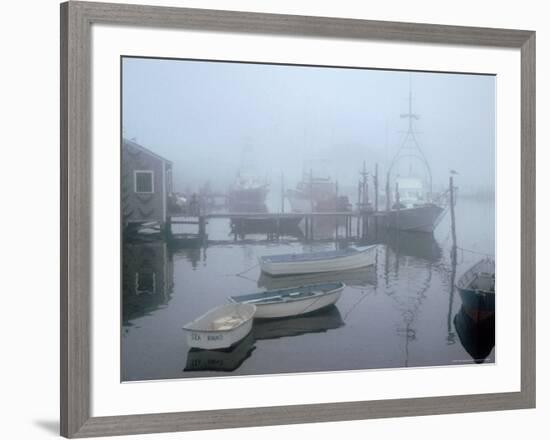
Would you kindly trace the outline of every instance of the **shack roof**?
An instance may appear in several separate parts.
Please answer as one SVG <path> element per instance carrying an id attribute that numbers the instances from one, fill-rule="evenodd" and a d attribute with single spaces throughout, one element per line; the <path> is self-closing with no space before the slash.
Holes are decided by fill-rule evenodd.
<path id="1" fill-rule="evenodd" d="M 135 149 L 139 150 L 160 160 L 167 163 L 172 164 L 172 161 L 169 160 L 159 155 L 137 143 L 134 141 L 124 138 L 123 141 L 123 147 L 131 147 Z"/>

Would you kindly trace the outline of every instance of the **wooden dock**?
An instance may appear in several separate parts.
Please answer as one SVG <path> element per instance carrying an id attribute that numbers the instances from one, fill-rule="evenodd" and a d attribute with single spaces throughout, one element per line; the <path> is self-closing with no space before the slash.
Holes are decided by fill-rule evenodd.
<path id="1" fill-rule="evenodd" d="M 343 225 L 344 232 L 341 238 L 350 239 L 366 239 L 369 227 L 369 219 L 374 216 L 383 215 L 383 213 L 376 213 L 371 210 L 353 211 L 319 212 L 299 213 L 233 212 L 219 213 L 206 213 L 191 217 L 169 219 L 166 226 L 167 238 L 173 240 L 183 239 L 188 242 L 192 237 L 199 242 L 206 242 L 208 236 L 207 227 L 209 219 L 227 219 L 234 221 L 263 222 L 270 225 L 272 230 L 268 233 L 269 237 L 277 239 L 284 233 L 282 225 L 291 220 L 297 220 L 296 224 L 303 221 L 302 225 L 304 240 L 309 241 L 315 240 L 316 225 L 329 219 L 335 219 L 336 232 L 338 235 L 338 229 Z M 193 234 L 182 234 L 172 233 L 172 225 L 197 225 L 197 232 Z M 239 233 L 235 230 L 235 241 Z M 354 219 L 356 227 L 355 232 L 353 228 Z"/>

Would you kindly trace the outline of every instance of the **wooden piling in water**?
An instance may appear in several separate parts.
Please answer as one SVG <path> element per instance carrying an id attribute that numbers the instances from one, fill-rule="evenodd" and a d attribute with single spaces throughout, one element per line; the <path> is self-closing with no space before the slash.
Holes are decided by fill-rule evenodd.
<path id="1" fill-rule="evenodd" d="M 284 175 L 281 171 L 281 213 L 284 213 L 285 211 L 285 190 L 284 179 Z"/>
<path id="2" fill-rule="evenodd" d="M 206 236 L 206 221 L 204 217 L 205 216 L 199 216 L 198 219 L 198 231 L 199 237 L 201 240 L 205 238 Z"/>
<path id="3" fill-rule="evenodd" d="M 375 164 L 374 184 L 374 209 L 376 213 L 378 210 L 378 192 L 379 188 L 378 177 L 378 163 Z"/>
<path id="4" fill-rule="evenodd" d="M 165 223 L 161 225 L 161 230 L 165 240 L 169 243 L 171 241 L 173 237 L 172 232 L 171 221 L 171 217 L 167 217 Z"/>
<path id="5" fill-rule="evenodd" d="M 386 178 L 386 211 L 390 211 L 391 205 L 391 200 L 390 181 L 390 174 L 388 171 Z"/>
<path id="6" fill-rule="evenodd" d="M 368 225 L 368 215 L 365 213 L 364 212 L 361 216 L 362 227 L 361 228 L 361 239 L 367 239 Z"/>
<path id="7" fill-rule="evenodd" d="M 452 238 L 453 248 L 453 253 L 456 254 L 456 239 L 455 216 L 455 211 L 454 207 L 455 203 L 454 184 L 453 178 L 454 177 L 450 176 L 449 181 L 449 193 L 450 203 L 451 225 Z"/>

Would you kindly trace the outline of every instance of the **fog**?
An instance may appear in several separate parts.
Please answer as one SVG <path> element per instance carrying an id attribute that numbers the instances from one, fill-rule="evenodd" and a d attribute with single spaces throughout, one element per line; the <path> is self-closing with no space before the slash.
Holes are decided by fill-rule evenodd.
<path id="1" fill-rule="evenodd" d="M 382 176 L 402 144 L 409 121 L 399 115 L 408 112 L 409 84 L 411 83 L 413 112 L 420 117 L 413 121 L 418 142 L 431 167 L 435 188 L 446 184 L 451 169 L 457 171 L 456 184 L 467 190 L 493 190 L 495 167 L 495 76 L 316 67 L 261 65 L 254 64 L 130 58 L 124 58 L 122 79 L 123 95 L 123 134 L 174 163 L 173 179 L 176 191 L 194 190 L 209 180 L 214 189 L 223 191 L 243 167 L 278 186 L 283 173 L 286 185 L 293 185 L 312 164 L 322 164 L 343 188 L 356 186 L 364 159 L 370 173 L 378 162 Z"/>

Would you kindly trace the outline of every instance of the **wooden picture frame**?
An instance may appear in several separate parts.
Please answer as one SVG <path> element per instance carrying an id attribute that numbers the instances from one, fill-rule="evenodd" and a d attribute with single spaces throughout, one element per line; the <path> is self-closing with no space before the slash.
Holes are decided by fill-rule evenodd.
<path id="1" fill-rule="evenodd" d="M 285 15 L 70 1 L 61 5 L 61 335 L 61 435 L 68 437 L 81 437 L 180 431 L 393 417 L 531 408 L 535 407 L 535 31 L 481 28 Z M 320 404 L 102 417 L 91 417 L 90 407 L 91 267 L 91 144 L 90 140 L 91 100 L 91 27 L 95 24 L 128 25 L 293 36 L 311 36 L 338 39 L 400 41 L 514 48 L 521 49 L 521 391 L 515 392 Z"/>

